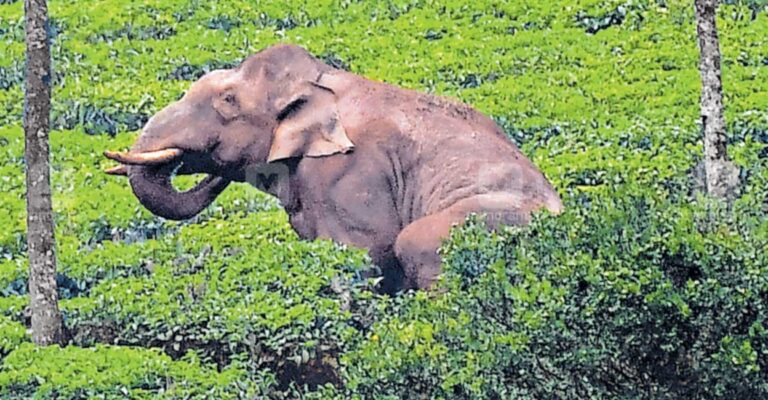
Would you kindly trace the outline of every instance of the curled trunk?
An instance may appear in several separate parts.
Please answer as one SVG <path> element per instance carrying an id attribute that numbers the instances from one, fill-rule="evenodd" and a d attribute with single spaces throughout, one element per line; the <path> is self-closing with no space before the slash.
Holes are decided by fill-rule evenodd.
<path id="1" fill-rule="evenodd" d="M 193 188 L 184 192 L 177 191 L 172 185 L 171 178 L 173 171 L 177 165 L 169 164 L 160 166 L 128 166 L 128 174 L 133 191 L 142 204 L 154 214 L 171 220 L 181 220 L 193 217 L 199 213 L 214 201 L 217 196 L 227 187 L 230 181 L 225 178 L 210 175 L 204 179 Z"/>

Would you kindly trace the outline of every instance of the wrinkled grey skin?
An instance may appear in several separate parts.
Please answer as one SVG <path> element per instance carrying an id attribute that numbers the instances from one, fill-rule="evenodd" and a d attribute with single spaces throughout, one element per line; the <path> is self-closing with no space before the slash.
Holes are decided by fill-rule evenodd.
<path id="1" fill-rule="evenodd" d="M 279 171 L 274 181 L 260 180 L 258 186 L 278 197 L 289 215 L 292 226 L 303 239 L 325 238 L 368 249 L 373 259 L 385 271 L 381 289 L 389 293 L 404 288 L 429 288 L 440 274 L 440 258 L 436 252 L 452 225 L 462 222 L 469 213 L 487 213 L 490 224 L 527 224 L 531 212 L 543 208 L 556 213 L 562 210 L 561 200 L 541 172 L 523 155 L 492 120 L 469 107 L 450 100 L 373 81 L 328 66 L 295 45 L 278 45 L 253 55 L 235 69 L 211 72 L 196 82 L 182 99 L 166 107 L 150 120 L 130 153 L 137 153 L 174 148 L 185 151 L 180 159 L 161 165 L 128 167 L 129 180 L 138 198 L 150 211 L 170 219 L 190 218 L 210 204 L 229 182 L 262 177 L 255 170 Z M 210 177 L 189 192 L 176 192 L 170 183 L 171 171 L 181 165 L 177 173 L 207 173 Z"/>

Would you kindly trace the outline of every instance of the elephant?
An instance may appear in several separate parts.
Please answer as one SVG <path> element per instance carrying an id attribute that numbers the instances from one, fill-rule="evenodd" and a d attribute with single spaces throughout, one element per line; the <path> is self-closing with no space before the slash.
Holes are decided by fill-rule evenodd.
<path id="1" fill-rule="evenodd" d="M 368 250 L 371 258 L 383 275 L 378 289 L 389 294 L 412 289 L 431 289 L 441 273 L 441 257 L 438 250 L 454 225 L 462 224 L 470 214 L 485 214 L 488 227 L 528 224 L 533 212 L 543 209 L 558 215 L 564 207 L 553 186 L 492 119 L 458 101 L 379 82 L 325 64 L 298 45 L 282 44 L 260 50 L 232 69 L 211 71 L 192 84 L 183 96 L 151 117 L 129 151 L 105 151 L 105 156 L 121 164 L 106 171 L 111 174 L 127 176 L 135 196 L 150 212 L 173 221 L 191 218 L 206 208 L 232 182 L 257 182 L 260 189 L 278 198 L 288 215 L 290 224 L 302 240 L 322 238 Z M 207 174 L 194 188 L 181 192 L 172 187 L 172 177 L 181 174 Z"/>

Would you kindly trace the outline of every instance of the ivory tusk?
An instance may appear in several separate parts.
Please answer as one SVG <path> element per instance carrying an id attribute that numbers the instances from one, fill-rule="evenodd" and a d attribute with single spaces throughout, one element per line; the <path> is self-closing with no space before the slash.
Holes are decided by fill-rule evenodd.
<path id="1" fill-rule="evenodd" d="M 111 175 L 126 176 L 127 176 L 128 172 L 126 166 L 122 165 L 106 169 L 104 172 Z"/>
<path id="2" fill-rule="evenodd" d="M 121 164 L 136 165 L 146 165 L 163 164 L 171 161 L 177 158 L 183 154 L 183 150 L 176 148 L 167 149 L 149 152 L 137 153 L 123 152 L 105 151 L 104 154 L 106 157 L 121 163 Z"/>

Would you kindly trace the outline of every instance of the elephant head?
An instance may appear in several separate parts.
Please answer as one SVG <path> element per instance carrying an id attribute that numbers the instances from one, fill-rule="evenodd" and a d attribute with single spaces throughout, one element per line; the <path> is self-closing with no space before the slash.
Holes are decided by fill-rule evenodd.
<path id="1" fill-rule="evenodd" d="M 180 100 L 164 108 L 150 119 L 129 152 L 105 152 L 105 156 L 122 164 L 106 172 L 128 176 L 134 193 L 143 205 L 155 214 L 170 219 L 187 219 L 205 209 L 232 181 L 245 181 L 247 168 L 296 157 L 319 157 L 348 152 L 354 147 L 340 122 L 336 104 L 337 96 L 332 90 L 319 84 L 318 79 L 333 68 L 317 60 L 299 46 L 279 45 L 262 51 L 248 58 L 236 68 L 210 72 L 194 83 Z M 176 191 L 171 182 L 173 174 L 195 174 L 196 172 L 209 175 L 193 188 L 184 192 Z"/>

